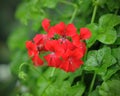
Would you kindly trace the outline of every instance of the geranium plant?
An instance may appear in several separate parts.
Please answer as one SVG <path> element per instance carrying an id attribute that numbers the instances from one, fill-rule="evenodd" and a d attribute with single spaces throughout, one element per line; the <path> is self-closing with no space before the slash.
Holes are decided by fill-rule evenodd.
<path id="1" fill-rule="evenodd" d="M 26 0 L 21 2 L 16 12 L 16 16 L 21 22 L 15 30 L 9 39 L 9 47 L 14 54 L 12 60 L 11 65 L 11 69 L 13 73 L 17 77 L 17 84 L 15 87 L 14 91 L 11 96 L 15 95 L 22 96 L 119 96 L 120 86 L 120 24 L 120 5 L 120 0 L 66 0 Z M 13 39 L 16 38 L 16 40 Z"/>

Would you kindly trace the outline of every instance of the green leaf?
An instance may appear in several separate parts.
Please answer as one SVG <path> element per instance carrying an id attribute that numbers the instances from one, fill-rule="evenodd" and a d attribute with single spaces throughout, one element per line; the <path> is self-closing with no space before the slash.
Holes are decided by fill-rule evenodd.
<path id="1" fill-rule="evenodd" d="M 99 26 L 104 28 L 105 30 L 110 29 L 119 24 L 120 24 L 120 16 L 112 14 L 106 14 L 102 16 L 101 16 L 99 20 Z"/>
<path id="2" fill-rule="evenodd" d="M 111 55 L 111 49 L 108 47 L 104 47 L 102 48 L 97 51 L 89 51 L 87 57 L 87 59 L 84 65 L 84 69 L 89 71 L 93 71 L 92 70 L 96 72 L 98 74 L 102 76 L 104 76 L 107 70 L 107 68 L 116 63 L 116 59 Z"/>
<path id="3" fill-rule="evenodd" d="M 120 86 L 120 81 L 118 80 L 108 80 L 107 82 L 103 82 L 99 89 L 99 92 L 100 96 L 119 96 Z"/>
<path id="4" fill-rule="evenodd" d="M 50 96 L 48 95 L 53 96 L 82 96 L 82 95 L 85 90 L 85 85 L 84 84 L 80 82 L 80 83 L 71 87 L 69 81 L 63 81 L 61 85 L 57 85 L 56 83 L 53 83 L 49 86 L 48 87 L 43 94 L 43 96 Z"/>
<path id="5" fill-rule="evenodd" d="M 85 86 L 83 82 L 82 82 L 78 83 L 78 84 L 71 87 L 68 91 L 69 91 L 69 95 L 67 96 L 83 96 L 83 94 L 85 90 Z"/>
<path id="6" fill-rule="evenodd" d="M 98 40 L 103 43 L 106 44 L 113 44 L 117 38 L 117 34 L 115 29 L 111 28 L 113 29 L 109 29 L 105 30 L 107 29 L 102 29 L 98 36 L 97 35 L 97 40 Z"/>
<path id="7" fill-rule="evenodd" d="M 99 36 L 98 34 L 97 40 L 98 40 L 103 43 L 106 44 L 113 44 L 117 38 L 117 34 L 115 28 L 114 30 L 114 26 L 118 25 L 119 23 L 120 25 L 120 16 L 119 16 L 112 14 L 106 14 L 102 16 L 101 16 L 99 20 L 99 31 L 98 29 L 99 33 Z"/>
<path id="8" fill-rule="evenodd" d="M 86 40 L 87 46 L 90 47 L 94 44 L 97 39 L 98 31 L 98 26 L 96 24 L 92 23 L 93 24 L 89 24 L 85 27 L 89 28 L 92 33 L 92 35 L 90 39 L 88 40 Z"/>
<path id="9" fill-rule="evenodd" d="M 49 96 L 47 95 L 54 96 L 71 96 L 69 95 L 76 96 L 82 96 L 83 93 L 85 89 L 85 85 L 84 84 L 80 82 L 79 84 L 77 81 L 77 85 L 71 86 L 71 84 L 76 76 L 80 75 L 81 74 L 81 70 L 78 70 L 74 73 L 69 73 L 62 71 L 64 70 L 57 69 L 55 70 L 53 75 L 51 78 L 51 75 L 53 68 L 48 68 L 43 74 L 51 83 L 48 85 L 44 91 L 42 91 L 42 95 L 45 96 Z M 40 87 L 41 85 L 40 83 L 42 82 L 39 82 Z"/>
<path id="10" fill-rule="evenodd" d="M 87 96 L 100 96 L 99 91 L 99 87 L 98 87 L 93 91 Z"/>
<path id="11" fill-rule="evenodd" d="M 42 96 L 42 93 L 43 95 L 46 90 L 51 84 L 51 82 L 47 80 L 42 76 L 40 76 L 37 80 L 36 84 L 37 86 L 36 85 L 37 91 L 36 89 L 37 93 L 36 91 L 37 96 L 40 96 L 38 95 Z"/>
<path id="12" fill-rule="evenodd" d="M 104 82 L 105 81 L 111 78 L 111 76 L 115 74 L 119 69 L 120 71 L 120 67 L 116 65 L 113 66 L 109 68 L 108 68 L 106 73 L 103 77 Z"/>
<path id="13" fill-rule="evenodd" d="M 114 44 L 115 45 L 120 45 L 120 37 L 117 37 L 117 39 Z"/>
<path id="14" fill-rule="evenodd" d="M 109 47 L 105 47 L 104 49 L 103 47 L 104 55 L 104 56 L 102 60 L 101 65 L 96 71 L 99 75 L 104 76 L 106 74 L 107 70 L 107 68 L 116 63 L 116 59 L 111 55 L 111 49 Z"/>
<path id="15" fill-rule="evenodd" d="M 67 81 L 63 81 L 61 85 L 54 84 L 54 83 L 49 86 L 45 91 L 43 95 L 44 96 L 67 96 L 69 92 L 68 90 L 70 87 L 70 83 Z"/>
<path id="16" fill-rule="evenodd" d="M 108 47 L 104 47 L 98 50 L 90 51 L 89 51 L 87 55 L 87 60 L 84 65 L 85 65 L 84 68 L 88 70 L 95 70 L 96 71 L 98 69 L 100 69 L 98 68 L 102 66 L 102 63 L 106 53 L 111 54 L 111 49 Z"/>
<path id="17" fill-rule="evenodd" d="M 106 73 L 103 77 L 103 80 L 107 80 L 111 78 L 111 76 L 113 76 L 116 72 L 120 70 L 120 66 L 119 68 L 120 62 L 120 47 L 116 48 L 113 48 L 111 52 L 111 53 L 116 59 L 117 60 L 112 59 L 114 60 L 109 63 L 113 62 L 114 65 L 109 67 L 108 69 L 107 67 L 107 72 Z M 112 58 L 113 58 L 113 57 L 112 56 Z M 116 63 L 116 64 L 115 65 L 115 63 Z"/>
<path id="18" fill-rule="evenodd" d="M 97 41 L 98 40 L 103 43 L 106 44 L 113 44 L 117 38 L 117 34 L 115 28 L 114 30 L 114 26 L 118 25 L 119 23 L 120 25 L 120 16 L 119 16 L 112 14 L 107 14 L 102 16 L 101 16 L 99 20 L 99 28 L 98 29 L 99 33 L 97 37 Z"/>
<path id="19" fill-rule="evenodd" d="M 83 65 L 85 70 L 89 70 L 87 71 L 93 70 L 97 70 L 95 69 L 99 66 L 99 62 L 98 64 L 96 56 L 97 55 L 97 51 L 89 51 L 87 56 L 87 60 L 86 60 L 84 65 Z"/>
<path id="20" fill-rule="evenodd" d="M 117 63 L 120 65 L 120 47 L 116 48 L 113 48 L 112 51 L 112 55 L 117 59 Z"/>

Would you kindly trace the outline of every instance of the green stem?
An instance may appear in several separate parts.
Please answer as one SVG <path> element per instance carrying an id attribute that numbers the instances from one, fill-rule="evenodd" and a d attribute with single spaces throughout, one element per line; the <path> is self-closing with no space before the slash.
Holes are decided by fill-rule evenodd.
<path id="1" fill-rule="evenodd" d="M 93 23 L 95 19 L 96 14 L 98 6 L 97 3 L 94 7 L 93 13 L 92 16 L 91 23 Z"/>
<path id="2" fill-rule="evenodd" d="M 92 81 L 90 85 L 90 86 L 88 94 L 90 94 L 93 89 L 94 83 L 95 83 L 96 73 L 94 73 Z"/>
<path id="3" fill-rule="evenodd" d="M 26 63 L 22 63 L 19 67 L 19 73 L 21 71 L 23 66 L 25 65 L 29 65 Z"/>
<path id="4" fill-rule="evenodd" d="M 53 68 L 53 69 L 50 76 L 51 78 L 53 76 L 56 69 L 57 68 Z"/>
<path id="5" fill-rule="evenodd" d="M 71 18 L 69 22 L 70 23 L 72 23 L 74 19 L 77 12 L 77 6 L 76 6 Z"/>
<path id="6" fill-rule="evenodd" d="M 82 70 L 82 74 L 81 81 L 84 82 L 84 70 Z"/>
<path id="7" fill-rule="evenodd" d="M 72 23 L 74 19 L 77 12 L 77 8 L 78 9 L 76 4 L 74 4 L 74 3 L 63 0 L 60 1 L 60 2 L 65 4 L 73 6 L 75 8 L 71 18 L 69 22 L 70 23 Z"/>

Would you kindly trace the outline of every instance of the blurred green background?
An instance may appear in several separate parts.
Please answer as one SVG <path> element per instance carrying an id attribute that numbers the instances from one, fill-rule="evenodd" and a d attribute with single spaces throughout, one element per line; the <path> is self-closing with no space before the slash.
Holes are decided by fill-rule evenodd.
<path id="1" fill-rule="evenodd" d="M 14 80 L 11 75 L 10 70 L 10 51 L 8 47 L 7 41 L 10 34 L 11 34 L 12 30 L 14 27 L 18 22 L 15 18 L 15 14 L 16 8 L 20 2 L 20 0 L 0 0 L 0 96 L 8 96 L 8 95 L 11 91 L 14 86 L 15 83 Z"/>
<path id="2" fill-rule="evenodd" d="M 0 0 L 0 55 L 1 53 L 0 57 L 0 61 L 1 65 L 3 63 L 9 63 L 9 52 L 8 47 L 6 42 L 9 35 L 12 31 L 11 30 L 14 26 L 16 22 L 15 17 L 15 11 L 17 6 L 20 2 L 20 0 L 14 0 L 10 1 L 12 0 L 7 0 L 7 2 L 4 0 Z"/>

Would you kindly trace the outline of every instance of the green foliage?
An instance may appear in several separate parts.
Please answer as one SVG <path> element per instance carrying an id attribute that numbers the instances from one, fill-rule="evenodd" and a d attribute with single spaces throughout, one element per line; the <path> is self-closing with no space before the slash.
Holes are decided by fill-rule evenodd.
<path id="1" fill-rule="evenodd" d="M 99 89 L 99 92 L 100 96 L 119 96 L 120 82 L 119 80 L 113 80 L 115 79 L 111 80 L 110 80 L 106 82 L 103 82 L 103 83 Z"/>
<path id="2" fill-rule="evenodd" d="M 11 51 L 13 51 L 17 49 L 22 50 L 26 49 L 25 48 L 24 46 L 25 46 L 26 39 L 27 41 L 29 36 L 28 34 L 28 30 L 27 27 L 21 26 L 18 27 L 14 28 L 13 32 L 8 40 L 8 45 Z"/>
<path id="3" fill-rule="evenodd" d="M 107 5 L 110 11 L 113 11 L 117 9 L 118 10 L 120 8 L 119 3 L 120 5 L 120 0 L 114 0 L 114 2 L 111 0 L 108 1 L 110 2 L 106 2 Z"/>
<path id="4" fill-rule="evenodd" d="M 116 59 L 111 55 L 111 49 L 108 47 L 104 47 L 101 49 L 93 51 L 89 51 L 87 57 L 88 58 L 85 63 L 84 65 L 84 69 L 89 71 L 90 70 L 96 71 L 94 72 L 102 76 L 105 76 L 107 71 L 107 68 L 116 63 Z"/>
<path id="5" fill-rule="evenodd" d="M 119 16 L 112 14 L 105 14 L 107 15 L 103 15 L 99 20 L 99 31 L 98 40 L 102 42 L 102 43 L 109 44 L 113 44 L 117 38 L 116 29 L 115 31 L 114 26 L 118 25 L 119 23 L 120 25 L 120 16 Z"/>
<path id="6" fill-rule="evenodd" d="M 119 7 L 120 0 L 114 0 L 116 1 L 110 0 L 23 0 L 17 9 L 15 15 L 18 20 L 21 21 L 21 25 L 17 24 L 13 30 L 13 31 L 8 39 L 8 46 L 11 52 L 11 70 L 15 77 L 18 77 L 17 81 L 20 83 L 15 88 L 12 93 L 18 96 L 84 96 L 119 96 L 120 82 L 120 78 L 119 74 L 120 68 L 120 27 L 119 28 L 120 22 L 120 17 L 118 14 L 120 6 Z M 73 73 L 67 73 L 59 69 L 53 70 L 55 69 L 45 66 L 41 67 L 37 67 L 33 66 L 32 62 L 28 58 L 27 51 L 25 47 L 25 42 L 33 37 L 37 33 L 44 33 L 41 25 L 41 21 L 45 18 L 49 18 L 52 25 L 61 21 L 65 22 L 67 24 L 70 22 L 74 23 L 78 28 L 82 27 L 86 27 L 90 29 L 92 36 L 90 39 L 85 41 L 88 49 L 84 58 L 84 62 L 83 66 Z M 24 86 L 26 90 L 22 90 L 23 89 Z M 93 76 L 94 80 L 90 77 Z M 96 6 L 96 11 L 94 10 Z M 25 62 L 25 65 L 22 63 Z"/>
<path id="7" fill-rule="evenodd" d="M 117 62 L 120 66 L 120 54 L 119 56 L 120 52 L 120 47 L 116 47 L 118 48 L 113 48 L 112 51 L 113 56 L 117 59 L 118 62 Z"/>
<path id="8" fill-rule="evenodd" d="M 92 35 L 90 39 L 86 41 L 88 47 L 90 47 L 94 44 L 97 39 L 98 33 L 98 26 L 96 24 L 92 23 L 93 24 L 89 24 L 85 27 L 89 28 L 92 33 Z"/>
<path id="9" fill-rule="evenodd" d="M 117 33 L 115 29 L 113 28 L 117 25 L 120 24 L 120 16 L 119 16 L 112 14 L 106 14 L 100 17 L 98 25 L 94 24 L 91 24 L 87 25 L 88 29 L 89 27 L 92 32 L 92 38 L 91 39 L 87 41 L 88 47 L 92 46 L 95 42 L 97 40 L 98 40 L 103 43 L 106 44 L 113 44 L 117 38 Z"/>

